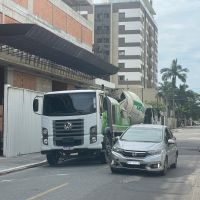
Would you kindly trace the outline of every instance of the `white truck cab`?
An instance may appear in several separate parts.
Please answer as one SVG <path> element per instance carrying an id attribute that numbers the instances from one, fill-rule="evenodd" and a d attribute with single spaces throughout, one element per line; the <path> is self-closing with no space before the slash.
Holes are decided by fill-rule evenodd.
<path id="1" fill-rule="evenodd" d="M 47 155 L 47 159 L 50 164 L 56 164 L 61 154 L 66 153 L 64 154 L 77 153 L 81 155 L 91 153 L 95 153 L 101 156 L 102 144 L 103 140 L 102 125 L 102 117 L 101 108 L 104 94 L 103 91 L 97 90 L 69 90 L 71 91 L 51 92 L 45 94 L 42 101 L 42 105 L 39 105 L 38 97 L 35 98 L 33 105 L 34 111 L 37 113 L 40 107 L 41 112 L 42 130 L 41 152 Z"/>

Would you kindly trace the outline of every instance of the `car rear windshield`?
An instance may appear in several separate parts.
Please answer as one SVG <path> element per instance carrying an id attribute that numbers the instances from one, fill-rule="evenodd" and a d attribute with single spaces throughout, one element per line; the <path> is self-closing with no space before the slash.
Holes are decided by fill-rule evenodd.
<path id="1" fill-rule="evenodd" d="M 153 142 L 157 143 L 162 141 L 162 131 L 160 129 L 154 128 L 130 128 L 122 135 L 121 139 L 124 140 L 128 141 L 143 142 Z"/>

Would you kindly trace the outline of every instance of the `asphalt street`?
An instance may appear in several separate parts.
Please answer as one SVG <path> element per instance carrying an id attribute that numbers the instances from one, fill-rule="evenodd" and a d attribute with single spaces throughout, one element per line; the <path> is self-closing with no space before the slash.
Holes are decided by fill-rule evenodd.
<path id="1" fill-rule="evenodd" d="M 124 200 L 176 200 L 195 200 L 200 199 L 200 154 L 199 150 L 200 144 L 200 128 L 177 129 L 174 134 L 177 138 L 179 149 L 178 169 L 169 169 L 167 176 L 159 176 L 142 172 L 125 172 L 118 174 L 111 174 L 109 167 L 107 165 L 103 165 L 94 160 L 76 160 L 63 162 L 55 167 L 43 166 L 18 172 L 6 175 L 0 176 L 0 200 Z"/>

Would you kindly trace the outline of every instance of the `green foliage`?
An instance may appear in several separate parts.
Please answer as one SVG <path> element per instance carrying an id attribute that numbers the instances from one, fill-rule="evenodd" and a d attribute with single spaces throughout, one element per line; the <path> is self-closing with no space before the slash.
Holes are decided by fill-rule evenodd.
<path id="1" fill-rule="evenodd" d="M 161 71 L 163 83 L 160 83 L 160 84 L 158 88 L 158 96 L 164 98 L 166 104 L 172 109 L 173 101 L 174 98 L 175 106 L 175 112 L 178 120 L 193 118 L 191 119 L 196 120 L 200 119 L 200 94 L 198 94 L 193 91 L 188 89 L 188 86 L 184 83 L 186 83 L 187 74 L 188 70 L 187 68 L 182 68 L 182 66 L 177 64 L 177 59 L 174 59 L 171 64 L 170 68 L 165 68 L 161 69 Z M 177 78 L 181 80 L 184 84 L 183 85 L 179 85 L 179 87 L 176 87 L 176 80 Z"/>
<path id="2" fill-rule="evenodd" d="M 176 86 L 176 80 L 177 78 L 183 82 L 185 83 L 186 81 L 187 76 L 186 74 L 189 70 L 186 68 L 182 68 L 182 66 L 177 64 L 177 59 L 174 59 L 172 62 L 171 67 L 169 68 L 165 68 L 161 69 L 162 79 L 164 81 L 168 81 L 170 79 L 172 81 L 172 85 L 174 89 Z"/>
<path id="3" fill-rule="evenodd" d="M 155 101 L 149 101 L 151 102 L 145 101 L 145 104 L 151 105 L 153 108 L 157 108 L 161 111 L 165 111 L 165 104 L 161 102 Z"/>

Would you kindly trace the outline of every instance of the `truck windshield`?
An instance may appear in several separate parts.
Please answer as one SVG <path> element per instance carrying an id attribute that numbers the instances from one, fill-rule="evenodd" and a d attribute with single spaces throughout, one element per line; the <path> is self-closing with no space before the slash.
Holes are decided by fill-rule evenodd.
<path id="1" fill-rule="evenodd" d="M 72 93 L 52 94 L 48 94 L 44 96 L 43 113 L 43 115 L 48 116 L 64 116 L 81 115 L 90 114 L 96 112 L 96 93 L 89 92 L 87 93 Z"/>

